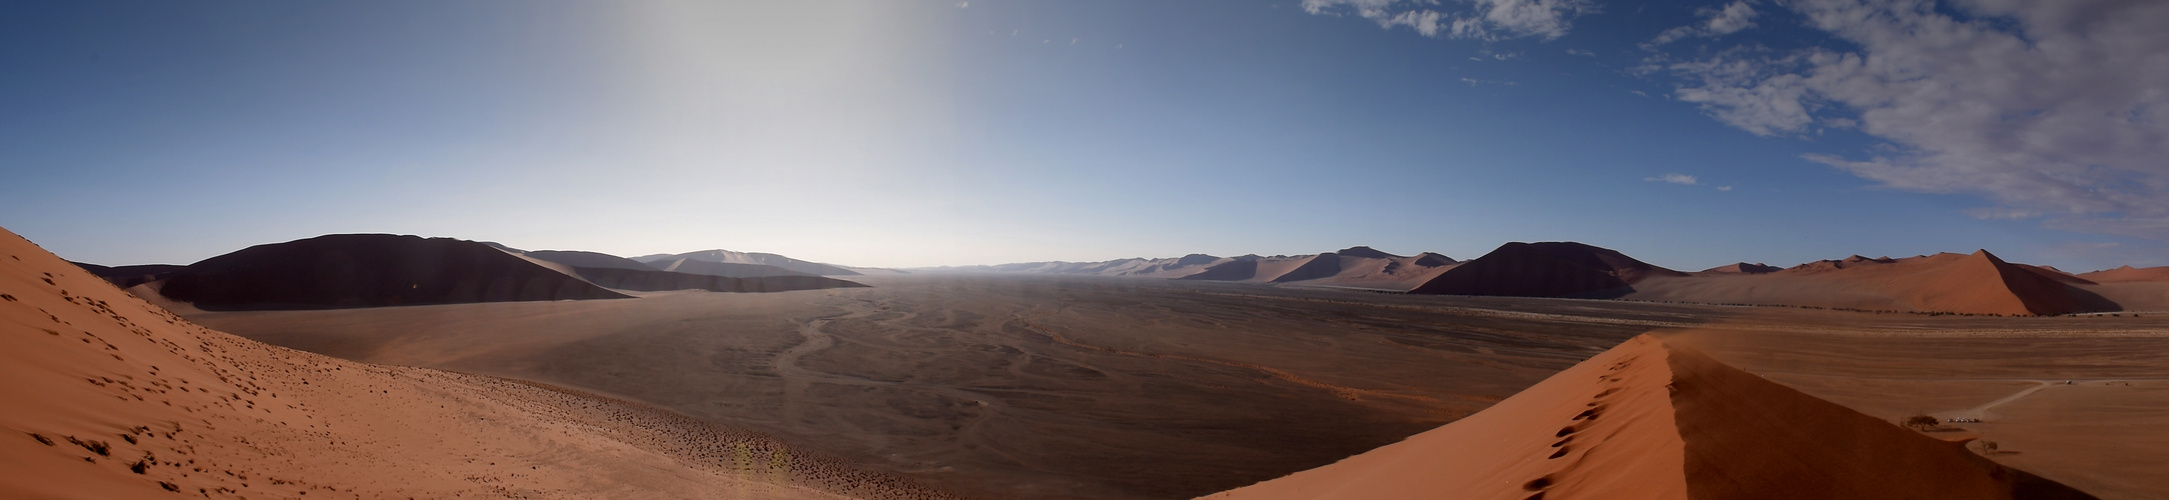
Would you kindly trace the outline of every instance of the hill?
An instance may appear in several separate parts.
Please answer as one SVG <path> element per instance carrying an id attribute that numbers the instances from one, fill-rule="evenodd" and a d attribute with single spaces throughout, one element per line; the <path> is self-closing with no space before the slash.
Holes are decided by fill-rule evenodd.
<path id="1" fill-rule="evenodd" d="M 377 234 L 348 234 L 323 236 L 283 243 L 260 245 L 193 263 L 156 285 L 162 295 L 206 310 L 343 308 L 483 302 L 612 299 L 628 297 L 484 244 L 465 240 Z"/>
<path id="2" fill-rule="evenodd" d="M 1807 306 L 1851 309 L 2009 315 L 2047 315 L 2119 309 L 2119 305 L 2090 290 L 2091 282 L 2037 267 L 2006 262 L 1984 250 L 1968 254 L 1947 253 L 1901 259 L 1855 257 L 1809 263 L 1773 273 L 1746 275 L 1717 275 L 1654 279 L 1644 282 L 1624 298 L 1646 300 Z"/>
<path id="3" fill-rule="evenodd" d="M 1134 258 L 1095 262 L 1039 262 L 941 268 L 936 271 L 1003 272 L 1114 276 L 1347 287 L 1400 291 L 1409 289 L 1454 265 L 1454 259 L 1430 252 L 1404 257 L 1360 246 L 1333 252 L 1308 255 L 1296 255 L 1218 257 L 1205 254 L 1192 254 L 1175 258 Z"/>
<path id="4" fill-rule="evenodd" d="M 561 389 L 436 370 L 364 364 L 274 347 L 197 326 L 112 286 L 4 230 L 0 230 L 0 348 L 1 426 L 11 431 L 0 443 L 0 498 L 479 498 L 945 498 L 940 494 L 887 475 L 865 472 L 745 431 L 714 427 L 678 414 Z"/>
<path id="5" fill-rule="evenodd" d="M 2069 487 L 1971 455 L 1962 444 L 1930 438 L 1720 363 L 1700 353 L 1643 334 L 1587 360 L 1472 416 L 1333 464 L 1203 498 L 1236 500 L 1417 498 L 1448 492 L 1458 498 L 1750 499 L 1755 498 L 1944 499 L 2092 498 Z"/>
<path id="6" fill-rule="evenodd" d="M 727 277 L 811 276 L 817 276 L 817 274 L 802 272 L 770 265 L 705 261 L 683 257 L 647 263 L 648 269 L 690 274 Z"/>
<path id="7" fill-rule="evenodd" d="M 696 261 L 732 264 L 753 264 L 771 266 L 809 275 L 826 276 L 853 276 L 863 274 L 844 267 L 795 259 L 776 254 L 739 252 L 718 249 L 677 254 L 659 254 L 636 257 L 632 259 L 653 265 L 662 262 L 684 259 Z"/>
<path id="8" fill-rule="evenodd" d="M 1459 265 L 1412 289 L 1410 293 L 1425 294 L 1551 297 L 1583 296 L 1626 291 L 1629 286 L 1651 277 L 1675 277 L 1687 274 L 1647 264 L 1609 249 L 1571 242 L 1513 243 L 1506 244 L 1483 256 Z"/>
<path id="9" fill-rule="evenodd" d="M 2169 282 L 2169 266 L 2140 268 L 2134 268 L 2130 266 L 2123 266 L 2118 268 L 2079 274 L 2076 277 L 2099 283 L 2160 282 Z"/>

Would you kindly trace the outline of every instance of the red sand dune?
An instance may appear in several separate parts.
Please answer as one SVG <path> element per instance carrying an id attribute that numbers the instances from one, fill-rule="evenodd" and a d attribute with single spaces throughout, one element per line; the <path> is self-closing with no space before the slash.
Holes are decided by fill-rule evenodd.
<path id="1" fill-rule="evenodd" d="M 0 357 L 0 473 L 0 498 L 518 498 L 813 498 L 941 496 L 887 476 L 858 472 L 753 435 L 713 427 L 661 410 L 508 381 L 424 369 L 367 365 L 266 345 L 197 326 L 114 287 L 4 230 L 0 230 Z"/>
<path id="2" fill-rule="evenodd" d="M 2169 281 L 2169 266 L 2138 268 L 2134 268 L 2130 266 L 2124 266 L 2114 269 L 2078 274 L 2077 277 L 2099 283 L 2154 282 Z"/>
<path id="3" fill-rule="evenodd" d="M 1990 462 L 1965 450 L 1962 443 L 1933 439 L 1735 369 L 1699 353 L 1643 335 L 1589 359 L 1475 415 L 1336 463 L 1204 498 L 1239 500 L 1433 498 L 1537 499 L 1751 499 L 1774 498 L 1931 499 L 2091 498 L 2068 487 Z"/>
<path id="4" fill-rule="evenodd" d="M 1706 269 L 1698 273 L 1705 274 L 1761 274 L 1775 272 L 1783 269 L 1765 264 L 1740 262 L 1733 264 Z"/>
<path id="5" fill-rule="evenodd" d="M 1409 293 L 1428 294 L 1556 297 L 1573 296 L 1624 289 L 1649 277 L 1682 277 L 1686 274 L 1641 262 L 1613 250 L 1572 242 L 1513 243 L 1506 244 L 1479 258 L 1463 263 L 1412 289 Z"/>
<path id="6" fill-rule="evenodd" d="M 1625 299 L 1808 306 L 1876 310 L 1919 311 L 2012 315 L 2046 315 L 2114 309 L 2118 306 L 2078 286 L 2090 283 L 2044 269 L 2007 263 L 1984 250 L 1969 255 L 1949 253 L 1902 259 L 1869 259 L 1855 256 L 1841 261 L 1820 261 L 1773 273 L 1753 275 L 1710 275 L 1680 278 L 1664 277 L 1639 283 Z"/>
<path id="7" fill-rule="evenodd" d="M 481 243 L 453 239 L 375 234 L 325 235 L 286 243 L 259 245 L 195 263 L 165 279 L 159 290 L 164 296 L 208 310 L 263 309 L 312 309 L 482 302 L 628 298 L 622 295 Z"/>

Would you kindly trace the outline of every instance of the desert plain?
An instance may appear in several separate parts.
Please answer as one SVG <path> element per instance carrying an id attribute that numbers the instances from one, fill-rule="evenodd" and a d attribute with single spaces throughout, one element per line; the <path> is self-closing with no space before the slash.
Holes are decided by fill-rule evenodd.
<path id="1" fill-rule="evenodd" d="M 317 311 L 183 312 L 191 321 L 267 343 L 370 363 L 424 367 L 547 383 L 644 402 L 709 421 L 742 427 L 972 498 L 1185 498 L 1230 489 L 1321 466 L 1468 416 L 1628 338 L 1648 332 L 1779 383 L 1893 423 L 1917 414 L 1981 421 L 1948 424 L 1942 433 L 1972 433 L 1998 447 L 1981 455 L 2104 498 L 2149 498 L 2169 492 L 2158 465 L 2168 463 L 2169 369 L 2155 353 L 2169 351 L 2169 313 L 2002 318 L 1570 299 L 1398 295 L 1339 289 L 1121 278 L 961 273 L 854 277 L 872 287 L 768 294 L 651 293 L 637 300 L 495 303 Z"/>

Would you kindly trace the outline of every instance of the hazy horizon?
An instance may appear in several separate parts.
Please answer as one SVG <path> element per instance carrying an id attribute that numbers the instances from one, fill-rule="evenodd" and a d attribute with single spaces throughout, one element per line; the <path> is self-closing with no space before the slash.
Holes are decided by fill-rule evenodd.
<path id="1" fill-rule="evenodd" d="M 1784 266 L 1823 259 L 1991 250 L 2006 259 L 2079 271 L 2169 262 L 2169 133 L 2157 104 L 2169 91 L 2167 5 L 2029 4 L 1985 0 L 1889 5 L 1837 0 L 1639 4 L 1585 0 L 1162 2 L 849 1 L 811 3 L 689 2 L 58 3 L 1 6 L 0 159 L 14 179 L 0 188 L 0 224 L 70 259 L 108 265 L 192 262 L 241 248 L 335 233 L 377 232 L 493 241 L 524 249 L 590 250 L 628 256 L 719 248 L 854 266 L 898 268 L 1213 254 L 1309 254 L 1362 245 L 1402 255 L 1430 251 L 1470 260 L 1507 241 L 1582 241 L 1683 271 L 1744 261 Z"/>

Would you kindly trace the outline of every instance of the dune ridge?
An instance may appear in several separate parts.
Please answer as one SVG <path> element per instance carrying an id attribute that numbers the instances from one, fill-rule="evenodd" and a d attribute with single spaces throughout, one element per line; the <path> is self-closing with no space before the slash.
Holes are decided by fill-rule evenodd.
<path id="1" fill-rule="evenodd" d="M 866 473 L 743 431 L 716 428 L 669 412 L 549 387 L 426 369 L 369 365 L 271 346 L 203 328 L 128 294 L 3 229 L 0 233 L 0 376 L 1 428 L 0 498 L 267 498 L 436 498 L 463 497 L 562 498 L 941 498 L 946 496 L 885 475 Z"/>
<path id="2" fill-rule="evenodd" d="M 1210 281 L 1224 281 L 1361 288 L 1396 291 L 1409 289 L 1445 271 L 1457 262 L 1438 253 L 1425 252 L 1412 256 L 1399 256 L 1363 246 L 1357 246 L 1333 252 L 1299 255 L 1217 257 L 1205 254 L 1192 254 L 1177 258 L 1135 258 L 1096 262 L 1041 262 L 938 268 L 943 271 L 1035 273 L 1132 277 Z"/>
<path id="3" fill-rule="evenodd" d="M 2088 281 L 2037 267 L 2008 263 L 1983 249 L 1970 254 L 1946 253 L 1900 259 L 1854 257 L 1842 260 L 1811 263 L 1772 273 L 1656 278 L 1638 284 L 1623 298 L 1645 300 L 1809 306 L 1872 310 L 1911 311 L 2004 315 L 2050 315 L 2118 309 L 2122 306 L 2090 290 Z"/>
<path id="4" fill-rule="evenodd" d="M 822 276 L 854 276 L 864 274 L 841 266 L 800 260 L 776 254 L 752 252 L 740 252 L 717 249 L 676 254 L 657 254 L 635 257 L 632 260 L 654 265 L 662 264 L 667 262 L 688 260 L 693 261 L 730 264 L 748 264 L 769 266 L 803 274 Z"/>
<path id="5" fill-rule="evenodd" d="M 1201 498 L 1244 499 L 1419 498 L 1450 492 L 1460 498 L 1750 499 L 1757 498 L 1952 499 L 1959 498 L 2093 498 L 2066 486 L 1971 455 L 1961 443 L 1933 439 L 1766 380 L 1645 333 L 1605 351 L 1477 414 L 1340 462 Z"/>
<path id="6" fill-rule="evenodd" d="M 162 280 L 161 294 L 206 310 L 344 308 L 479 302 L 611 299 L 630 298 L 481 243 L 453 239 L 377 234 L 344 234 L 255 246 L 194 263 Z"/>
<path id="7" fill-rule="evenodd" d="M 1645 263 L 1609 249 L 1573 242 L 1548 242 L 1532 243 L 1510 242 L 1483 256 L 1455 267 L 1410 290 L 1409 293 L 1426 294 L 1556 297 L 1574 296 L 1622 289 L 1652 277 L 1681 277 L 1687 274 Z"/>

